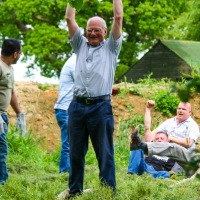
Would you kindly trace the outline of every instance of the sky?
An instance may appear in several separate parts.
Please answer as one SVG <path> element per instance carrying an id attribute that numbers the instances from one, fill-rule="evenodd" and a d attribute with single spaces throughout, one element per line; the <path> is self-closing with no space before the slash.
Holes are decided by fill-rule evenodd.
<path id="1" fill-rule="evenodd" d="M 58 78 L 47 78 L 40 75 L 40 72 L 39 70 L 40 69 L 31 71 L 34 75 L 30 77 L 26 77 L 26 73 L 27 69 L 26 67 L 27 65 L 26 63 L 22 63 L 20 60 L 16 63 L 18 64 L 14 64 L 12 65 L 14 69 L 15 82 L 16 81 L 28 81 L 42 83 L 42 84 L 47 83 L 58 84 L 59 82 Z"/>
<path id="2" fill-rule="evenodd" d="M 31 73 L 34 74 L 33 76 L 29 77 L 26 76 L 27 67 L 28 65 L 27 63 L 23 63 L 21 62 L 22 58 L 22 56 L 18 61 L 17 63 L 12 65 L 14 69 L 14 73 L 15 81 L 28 81 L 42 83 L 42 84 L 46 83 L 59 84 L 59 79 L 57 78 L 47 78 L 40 75 L 40 71 L 39 68 L 36 70 L 32 70 Z M 1 53 L 1 49 L 0 47 L 0 51 Z"/>
<path id="3" fill-rule="evenodd" d="M 30 77 L 27 77 L 26 74 L 27 68 L 25 67 L 29 65 L 25 63 L 21 63 L 22 57 L 18 60 L 17 64 L 13 64 L 12 67 L 13 65 L 14 71 L 15 81 L 26 81 L 37 82 L 42 84 L 46 83 L 59 84 L 59 79 L 57 78 L 47 78 L 40 75 L 39 67 L 37 70 L 33 70 L 31 71 L 34 75 Z M 139 57 L 142 57 L 144 53 L 141 53 Z"/>

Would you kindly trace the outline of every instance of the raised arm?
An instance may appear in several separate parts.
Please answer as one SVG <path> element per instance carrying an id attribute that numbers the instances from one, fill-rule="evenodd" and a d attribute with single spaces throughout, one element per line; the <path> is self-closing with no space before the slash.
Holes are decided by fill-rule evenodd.
<path id="1" fill-rule="evenodd" d="M 145 134 L 145 141 L 148 142 L 154 141 L 155 137 L 154 131 L 153 133 L 150 128 L 151 128 L 151 110 L 154 106 L 155 105 L 155 101 L 151 100 L 148 100 L 146 106 L 144 118 Z"/>
<path id="2" fill-rule="evenodd" d="M 122 34 L 122 30 L 123 14 L 123 9 L 122 0 L 113 0 L 113 5 L 114 19 L 111 32 L 112 32 L 112 34 L 114 38 L 114 40 L 117 40 L 120 36 Z"/>
<path id="3" fill-rule="evenodd" d="M 75 8 L 72 8 L 69 4 L 68 2 L 66 9 L 66 11 L 65 15 L 68 28 L 69 33 L 69 37 L 72 38 L 78 27 L 78 24 L 76 23 L 75 16 Z"/>

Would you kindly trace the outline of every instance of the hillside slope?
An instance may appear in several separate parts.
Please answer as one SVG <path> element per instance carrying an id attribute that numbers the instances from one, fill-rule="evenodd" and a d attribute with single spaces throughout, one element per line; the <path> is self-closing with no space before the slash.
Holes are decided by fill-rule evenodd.
<path id="1" fill-rule="evenodd" d="M 38 137 L 43 137 L 42 145 L 50 151 L 56 148 L 60 143 L 60 133 L 59 128 L 56 121 L 53 108 L 58 96 L 57 88 L 53 87 L 44 91 L 38 88 L 38 83 L 32 82 L 15 82 L 15 89 L 22 108 L 26 115 L 27 121 L 27 130 L 32 130 L 33 136 Z M 135 95 L 127 94 L 123 97 L 117 95 L 112 97 L 113 112 L 115 119 L 115 134 L 119 127 L 120 120 L 124 119 L 128 119 L 135 114 L 143 115 L 147 98 Z M 193 112 L 193 117 L 200 125 L 200 100 L 199 95 L 195 95 L 191 101 Z M 8 113 L 11 124 L 15 125 L 15 121 L 16 116 L 11 107 L 10 106 Z M 157 111 L 153 111 L 153 114 L 156 115 Z M 115 87 L 119 87 L 116 84 Z"/>

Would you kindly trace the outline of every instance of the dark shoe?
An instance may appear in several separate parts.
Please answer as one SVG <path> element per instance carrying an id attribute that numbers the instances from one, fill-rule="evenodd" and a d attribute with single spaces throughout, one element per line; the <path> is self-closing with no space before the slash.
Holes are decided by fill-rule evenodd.
<path id="1" fill-rule="evenodd" d="M 138 135 L 138 130 L 136 129 L 134 129 L 131 135 L 130 150 L 130 151 L 139 149 L 139 146 L 142 141 L 140 137 Z"/>
<path id="2" fill-rule="evenodd" d="M 141 142 L 138 146 L 138 148 L 143 150 L 145 155 L 148 155 L 148 147 L 146 143 L 145 142 Z"/>

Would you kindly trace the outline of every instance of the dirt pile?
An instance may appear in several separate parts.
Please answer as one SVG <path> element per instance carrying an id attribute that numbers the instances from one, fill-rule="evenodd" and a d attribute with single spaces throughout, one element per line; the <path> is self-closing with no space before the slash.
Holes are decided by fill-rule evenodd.
<path id="1" fill-rule="evenodd" d="M 15 89 L 21 106 L 26 115 L 27 121 L 27 130 L 32 130 L 32 134 L 37 137 L 38 136 L 42 137 L 43 139 L 42 145 L 50 151 L 56 148 L 60 143 L 60 131 L 56 121 L 53 109 L 58 97 L 57 88 L 51 88 L 44 91 L 38 88 L 38 83 L 32 82 L 15 82 Z M 136 95 L 126 94 L 123 98 L 118 96 L 113 96 L 112 99 L 113 111 L 115 119 L 115 134 L 120 126 L 119 125 L 120 120 L 129 118 L 135 114 L 143 115 L 147 99 Z M 200 96 L 196 94 L 191 100 L 193 111 L 193 117 L 200 125 Z M 10 106 L 8 113 L 11 124 L 15 124 L 16 120 L 16 116 L 14 112 Z M 153 114 L 156 115 L 156 111 L 155 110 Z M 117 85 L 114 86 L 117 87 Z"/>

